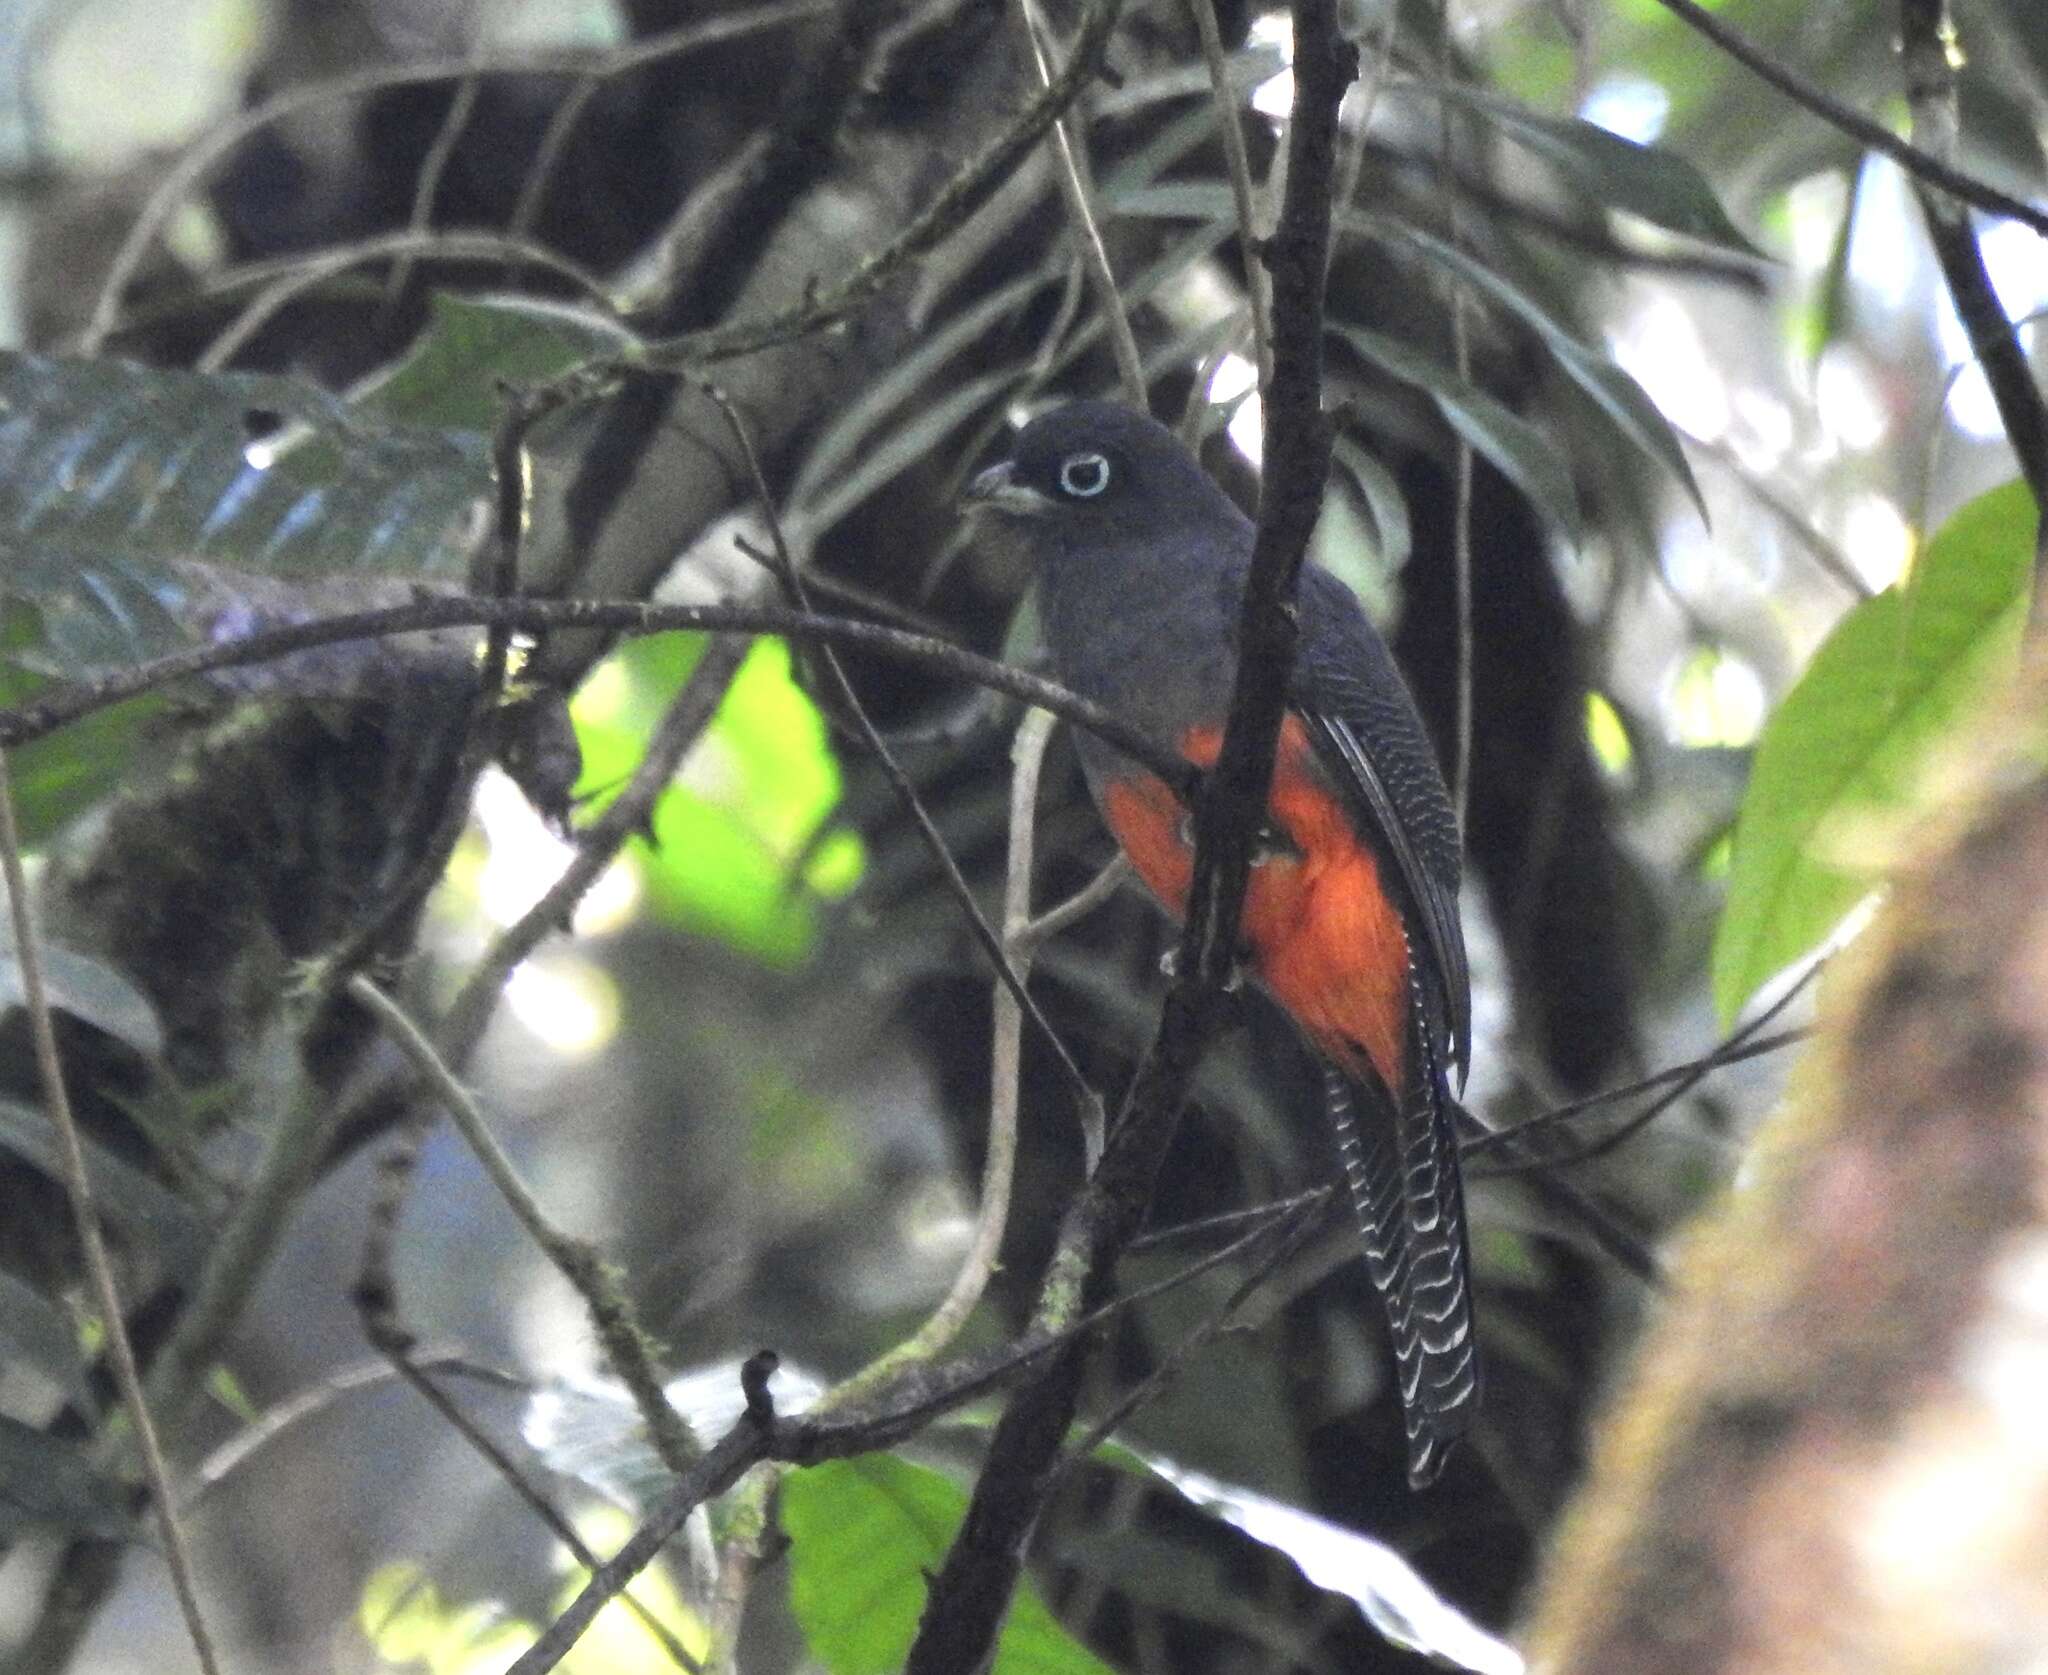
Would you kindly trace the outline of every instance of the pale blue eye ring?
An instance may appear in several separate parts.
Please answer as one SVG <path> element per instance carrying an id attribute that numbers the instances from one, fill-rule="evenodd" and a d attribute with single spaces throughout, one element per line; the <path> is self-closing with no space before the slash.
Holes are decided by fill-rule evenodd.
<path id="1" fill-rule="evenodd" d="M 1102 493 L 1108 486 L 1111 479 L 1111 465 L 1104 455 L 1091 451 L 1069 455 L 1062 461 L 1059 472 L 1059 486 L 1064 493 L 1075 498 L 1091 498 Z"/>

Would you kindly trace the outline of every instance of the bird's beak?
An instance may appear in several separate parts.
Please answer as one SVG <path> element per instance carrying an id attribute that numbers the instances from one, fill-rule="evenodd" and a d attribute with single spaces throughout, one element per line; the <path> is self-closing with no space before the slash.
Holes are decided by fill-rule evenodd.
<path id="1" fill-rule="evenodd" d="M 1041 492 L 1017 481 L 1012 463 L 1003 462 L 983 470 L 972 479 L 964 497 L 964 504 L 970 512 L 988 510 L 1020 516 L 1036 516 L 1050 509 L 1052 502 Z"/>

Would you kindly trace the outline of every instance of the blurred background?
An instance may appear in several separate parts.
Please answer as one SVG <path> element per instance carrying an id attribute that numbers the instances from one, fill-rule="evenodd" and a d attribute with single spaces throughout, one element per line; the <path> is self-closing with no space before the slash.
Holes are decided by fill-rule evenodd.
<path id="1" fill-rule="evenodd" d="M 1842 613 L 1903 577 L 1946 515 L 2014 471 L 1902 175 L 1726 60 L 1652 0 L 1364 0 L 1346 13 L 1369 70 L 1348 103 L 1328 378 L 1344 437 L 1314 555 L 1356 587 L 1392 637 L 1448 765 L 1455 755 L 1459 437 L 1472 445 L 1473 711 L 1466 909 L 1477 991 L 1471 1106 L 1497 1126 L 1699 1056 L 1720 1038 L 1711 955 L 1737 809 L 1764 721 Z M 0 0 L 0 342 L 23 352 L 298 379 L 376 423 L 452 438 L 456 490 L 405 515 L 434 529 L 402 559 L 341 571 L 322 607 L 379 602 L 418 577 L 458 582 L 476 547 L 443 527 L 469 498 L 500 393 L 637 332 L 661 337 L 789 305 L 887 241 L 1026 96 L 1036 78 L 1011 4 L 691 4 L 683 0 Z M 912 1330 L 947 1288 L 971 1233 L 990 1096 L 990 977 L 924 845 L 803 653 L 672 635 L 618 647 L 557 635 L 529 661 L 534 689 L 565 699 L 582 756 L 576 790 L 487 770 L 402 987 L 425 1015 L 547 887 L 686 681 L 718 682 L 723 700 L 650 822 L 553 939 L 513 972 L 469 1077 L 551 1214 L 602 1244 L 679 1374 L 769 1347 L 820 1380 L 848 1374 Z M 207 1226 L 235 1199 L 295 1076 L 331 1088 L 377 1050 L 362 1028 L 311 1029 L 283 997 L 401 857 L 459 708 L 426 674 L 354 669 L 189 696 L 37 747 L 30 816 L 52 937 L 141 1015 L 74 1013 L 97 1142 Z M 1785 1070 L 1780 1053 L 1718 1070 L 1621 1148 L 1549 1171 L 1478 1171 L 1471 1192 L 1490 1398 L 1482 1433 L 1430 1495 L 1408 1494 L 1378 1311 L 1341 1235 L 1319 1241 L 1119 1433 L 1137 1449 L 1384 1542 L 1471 1622 L 1503 1630 L 1581 1461 L 1586 1424 L 1654 1299 L 1645 1253 L 1728 1177 Z M 235 1670 L 497 1670 L 565 1587 L 558 1543 L 414 1392 L 379 1374 L 349 1301 L 387 1119 L 339 1138 L 291 1210 L 204 1398 L 170 1439 L 206 1598 Z M 713 369 L 745 417 L 819 605 L 1029 658 L 1028 579 L 962 541 L 957 488 L 1039 404 L 1117 384 L 1103 323 L 1042 154 L 843 326 Z M 1134 0 L 1076 117 L 1094 205 L 1161 419 L 1186 424 L 1233 493 L 1255 498 L 1260 425 L 1242 265 L 1207 72 L 1182 0 Z M 1108 1466 L 1074 1473 L 1035 1549 L 1042 1592 L 1076 1638 L 1124 1669 L 1421 1668 L 1315 1567 L 1315 1533 L 1264 1539 L 1161 1483 Z M 402 1317 L 427 1347 L 512 1376 L 449 1387 L 595 1534 L 618 1540 L 637 1447 L 578 1304 L 445 1124 L 430 1133 L 396 1246 Z M 536 433 L 535 591 L 684 599 L 767 597 L 734 539 L 766 535 L 728 429 L 697 392 L 639 385 Z M 183 1666 L 161 1556 L 70 1503 L 0 1522 L 0 1660 L 112 1674 Z M 1246 1207 L 1330 1178 L 1313 1079 L 1282 1021 L 1259 1006 L 1210 1056 L 1153 1213 L 1157 1227 Z M 923 668 L 849 655 L 848 670 L 990 912 L 1002 888 L 1013 710 Z M 1041 950 L 1033 990 L 1087 1075 L 1114 1100 L 1154 1027 L 1168 927 L 1129 889 Z M 0 1414 L 45 1435 L 84 1400 L 33 1303 L 85 1319 L 60 1204 L 16 1133 L 0 1341 Z M 1958 0 L 1965 166 L 2038 203 L 2048 134 L 2048 16 L 2034 0 Z M 1020 1326 L 1083 1154 L 1059 1067 L 1027 1031 L 1018 1178 L 1002 1265 L 964 1344 L 992 1346 Z M 1894 126 L 1905 112 L 1889 0 L 1724 0 L 1712 9 L 1806 79 Z M 82 481 L 113 445 L 82 416 L 121 409 L 167 481 L 180 444 L 277 385 L 81 385 L 57 363 L 10 360 L 6 411 L 49 413 Z M 1241 0 L 1217 6 L 1255 177 L 1268 193 L 1290 86 L 1285 14 Z M 41 678 L 195 632 L 201 587 L 160 565 L 139 581 L 167 639 L 112 596 L 91 642 L 40 596 Z M 1040 796 L 1036 904 L 1062 900 L 1110 856 L 1062 736 Z M 1119 1321 L 1093 1400 L 1138 1381 L 1233 1288 L 1229 1267 Z M 742 1662 L 757 1670 L 832 1666 L 771 1561 L 749 1599 Z M 1983 221 L 1985 262 L 2030 351 L 2048 298 L 2048 249 L 2026 229 Z M 287 537 L 224 512 L 176 551 L 291 575 Z M 121 1239 L 129 1295 L 176 1314 L 180 1265 L 133 1227 Z M 96 551 L 153 538 L 156 505 L 135 473 L 101 497 Z M 668 1667 L 631 1620 L 575 1669 Z M 688 1644 L 709 1608 L 679 1558 L 660 1597 Z M 924 1463 L 965 1482 L 973 1426 L 930 1445 Z M 304 1392 L 309 1408 L 246 1454 L 215 1455 Z M 19 1014 L 0 1030 L 8 1093 L 25 1097 Z M 1642 1101 L 1595 1112 L 1566 1147 L 1609 1131 Z M 1173 1271 L 1170 1247 L 1126 1264 L 1131 1284 Z M 259 592 L 241 602 L 265 621 L 308 607 Z M 1066 40 L 1079 9 L 1044 0 L 1047 36 Z M 10 522 L 39 485 L 15 466 Z"/>

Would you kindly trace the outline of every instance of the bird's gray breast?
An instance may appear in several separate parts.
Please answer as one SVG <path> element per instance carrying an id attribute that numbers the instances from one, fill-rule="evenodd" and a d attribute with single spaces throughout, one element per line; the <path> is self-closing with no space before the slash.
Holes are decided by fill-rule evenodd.
<path id="1" fill-rule="evenodd" d="M 1235 669 L 1236 608 L 1242 577 L 1234 588 L 1226 566 L 1185 562 L 1164 554 L 1127 554 L 1117 563 L 1068 562 L 1047 568 L 1040 603 L 1046 640 L 1060 683 L 1107 708 L 1169 750 L 1179 751 L 1191 726 L 1219 726 L 1227 710 Z M 1134 771 L 1128 758 L 1083 731 L 1078 736 L 1078 749 L 1092 787 Z"/>

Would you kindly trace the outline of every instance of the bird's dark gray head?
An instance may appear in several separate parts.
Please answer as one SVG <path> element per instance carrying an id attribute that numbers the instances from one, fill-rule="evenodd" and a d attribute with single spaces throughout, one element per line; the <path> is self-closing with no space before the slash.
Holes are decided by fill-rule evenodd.
<path id="1" fill-rule="evenodd" d="M 1212 540 L 1247 526 L 1242 514 L 1171 431 L 1144 415 L 1109 401 L 1079 401 L 1059 407 L 1030 422 L 1015 438 L 1009 459 L 979 474 L 968 493 L 969 507 L 999 526 L 1008 525 L 1042 561 L 1081 551 L 1105 555 L 1124 544 L 1184 527 L 1205 529 Z"/>

